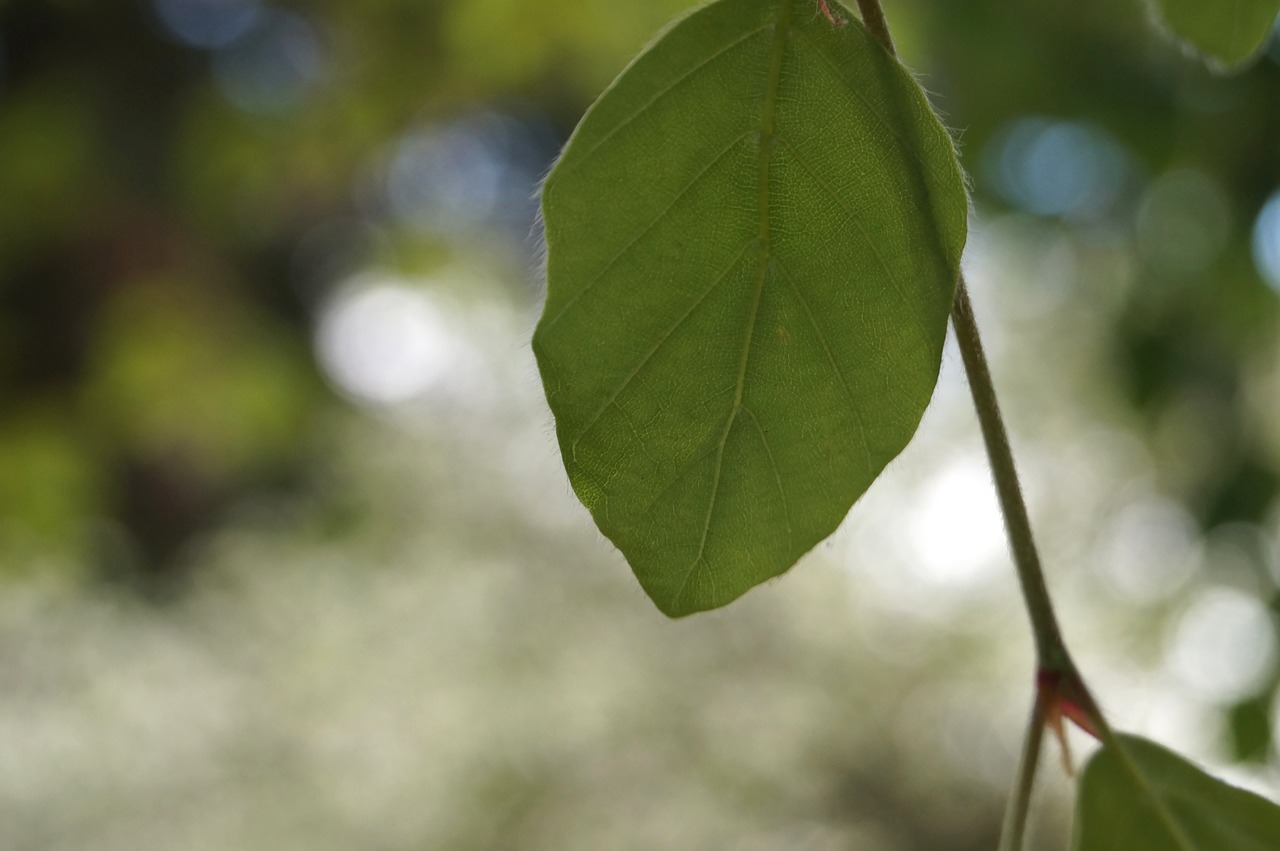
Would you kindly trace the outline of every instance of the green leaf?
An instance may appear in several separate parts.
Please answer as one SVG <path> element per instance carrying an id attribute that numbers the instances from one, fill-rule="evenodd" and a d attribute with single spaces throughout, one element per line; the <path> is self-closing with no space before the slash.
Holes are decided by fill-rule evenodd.
<path id="1" fill-rule="evenodd" d="M 1261 797 L 1215 779 L 1175 753 L 1140 737 L 1121 735 L 1094 755 L 1083 773 L 1077 804 L 1074 851 L 1274 851 L 1280 847 L 1280 808 Z"/>
<path id="2" fill-rule="evenodd" d="M 836 528 L 850 507 L 913 435 L 934 388 L 966 230 L 967 198 L 951 141 L 911 76 L 855 22 L 834 28 L 810 0 L 721 0 L 681 19 L 633 62 L 587 113 L 544 186 L 543 205 L 548 255 L 547 305 L 532 340 L 571 484 L 605 535 L 625 554 L 643 587 L 663 612 L 677 616 L 721 606 L 788 567 Z"/>
<path id="3" fill-rule="evenodd" d="M 1266 40 L 1280 12 L 1280 0 L 1157 0 L 1158 11 L 1175 35 L 1201 53 L 1223 65 L 1229 66 L 1241 63 L 1256 53 Z"/>

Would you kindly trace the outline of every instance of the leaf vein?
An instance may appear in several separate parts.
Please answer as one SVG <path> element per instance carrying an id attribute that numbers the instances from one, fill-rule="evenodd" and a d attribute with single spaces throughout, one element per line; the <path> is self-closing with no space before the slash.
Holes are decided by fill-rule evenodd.
<path id="1" fill-rule="evenodd" d="M 639 513 L 640 517 L 648 517 L 658 504 L 690 471 L 695 466 L 717 450 L 719 444 L 713 444 L 705 450 L 680 467 L 671 480 L 661 487 Z M 719 393 L 729 392 L 727 388 Z"/>
<path id="2" fill-rule="evenodd" d="M 781 474 L 766 433 L 753 410 L 743 404 L 742 409 L 750 418 L 760 436 L 772 469 L 782 504 L 784 520 L 788 542 L 788 550 L 792 546 L 794 535 L 790 512 L 785 490 L 783 486 Z"/>
<path id="3" fill-rule="evenodd" d="M 1158 795 L 1119 738 L 1113 736 L 1110 744 L 1138 787 L 1150 797 L 1154 810 L 1181 851 L 1195 851 L 1194 847 L 1176 815 L 1171 811 L 1162 797 Z"/>
<path id="4" fill-rule="evenodd" d="M 724 452 L 741 406 L 740 402 L 736 399 L 716 448 L 716 458 L 713 472 L 712 483 L 697 552 L 672 600 L 672 605 L 675 606 L 684 592 L 700 564 L 704 562 L 704 555 L 722 476 Z M 714 597 L 714 573 L 708 568 L 708 577 L 713 586 Z"/>
<path id="5" fill-rule="evenodd" d="M 881 253 L 875 239 L 868 233 L 860 216 L 835 192 L 826 184 L 800 154 L 796 148 L 780 137 L 780 144 L 787 149 L 796 163 L 805 171 L 819 188 L 838 206 L 844 211 L 867 243 L 873 254 L 905 304 L 911 302 L 904 287 Z"/>
<path id="6" fill-rule="evenodd" d="M 842 89 L 851 94 L 865 107 L 870 115 L 896 140 L 898 149 L 909 153 L 922 167 L 926 171 L 935 176 L 939 174 L 936 162 L 931 165 L 911 143 L 899 134 L 891 123 L 880 114 L 874 103 L 867 98 L 856 85 L 852 84 L 844 75 L 841 68 L 827 54 L 822 47 L 806 35 L 803 31 L 798 31 L 799 37 L 815 51 L 832 73 Z"/>
<path id="7" fill-rule="evenodd" d="M 753 131 L 748 131 L 735 138 L 732 142 L 712 158 L 704 168 L 692 177 L 688 183 L 677 193 L 669 204 L 647 225 L 643 228 L 607 263 L 603 269 L 566 302 L 562 308 L 551 318 L 544 322 L 541 333 L 546 334 L 586 295 L 601 281 L 605 278 L 617 263 L 621 260 L 651 231 L 665 220 L 670 213 L 706 176 L 709 172 L 743 142 L 753 135 Z"/>
<path id="8" fill-rule="evenodd" d="M 736 48 L 768 29 L 771 25 L 765 24 L 744 34 L 693 66 L 655 94 L 626 118 L 612 128 L 577 160 L 568 171 L 579 168 L 617 134 L 628 126 L 693 76 Z"/>
<path id="9" fill-rule="evenodd" d="M 811 307 L 793 278 L 782 265 L 780 261 L 775 261 L 782 277 L 799 301 L 819 342 L 825 353 L 833 371 L 845 393 L 859 426 L 859 435 L 863 446 L 868 472 L 871 471 L 871 453 L 865 421 L 860 408 L 849 384 L 834 355 L 834 350 L 830 344 L 825 333 L 821 328 Z"/>
<path id="10" fill-rule="evenodd" d="M 703 559 L 722 477 L 724 451 L 738 415 L 743 406 L 744 389 L 762 294 L 769 275 L 771 256 L 772 209 L 770 199 L 772 150 L 775 139 L 779 89 L 791 30 L 791 19 L 794 0 L 781 0 L 778 7 L 770 53 L 770 63 L 762 105 L 757 153 L 759 232 L 759 269 L 744 335 L 733 404 L 720 439 L 709 497 L 697 553 L 672 601 L 674 608 Z M 714 573 L 708 569 L 714 599 Z"/>
<path id="11" fill-rule="evenodd" d="M 657 341 L 591 417 L 571 443 L 571 451 L 575 452 L 579 443 L 592 429 L 603 414 L 617 399 L 675 333 L 720 285 L 738 265 L 744 255 L 753 244 L 754 240 L 745 244 L 725 270 L 717 275 L 710 286 L 697 297 L 684 314 L 680 316 L 673 326 L 660 336 Z"/>

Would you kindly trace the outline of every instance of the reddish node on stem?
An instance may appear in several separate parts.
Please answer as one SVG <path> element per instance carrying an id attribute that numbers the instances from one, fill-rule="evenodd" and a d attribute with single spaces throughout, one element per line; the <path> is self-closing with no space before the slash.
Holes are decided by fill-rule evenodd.
<path id="1" fill-rule="evenodd" d="M 833 26 L 840 28 L 846 26 L 848 22 L 833 9 L 829 4 L 828 0 L 817 0 L 820 9 L 822 13 Z"/>
<path id="2" fill-rule="evenodd" d="M 1069 776 L 1074 776 L 1074 769 L 1063 720 L 1065 718 L 1096 739 L 1102 738 L 1094 719 L 1096 713 L 1092 700 L 1075 674 L 1056 670 L 1041 669 L 1037 673 L 1037 688 L 1043 721 L 1059 741 L 1065 770 Z"/>

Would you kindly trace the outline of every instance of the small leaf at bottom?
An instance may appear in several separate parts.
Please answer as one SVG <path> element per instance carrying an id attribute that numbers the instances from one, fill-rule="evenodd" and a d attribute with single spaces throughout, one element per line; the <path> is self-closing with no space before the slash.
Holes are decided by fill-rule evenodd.
<path id="1" fill-rule="evenodd" d="M 1280 807 L 1259 796 L 1220 781 L 1178 755 L 1154 743 L 1136 736 L 1120 735 L 1094 755 L 1081 778 L 1072 851 L 1275 851 L 1280 848 Z"/>

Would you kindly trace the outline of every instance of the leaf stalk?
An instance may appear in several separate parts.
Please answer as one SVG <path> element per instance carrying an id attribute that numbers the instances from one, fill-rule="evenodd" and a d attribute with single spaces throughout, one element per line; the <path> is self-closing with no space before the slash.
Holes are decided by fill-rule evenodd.
<path id="1" fill-rule="evenodd" d="M 951 317 L 990 463 L 1014 562 L 1034 635 L 1039 667 L 1049 671 L 1070 671 L 1074 669 L 1062 637 L 1043 573 L 1020 483 L 984 349 L 979 334 L 965 280 L 961 275 Z"/>
<path id="2" fill-rule="evenodd" d="M 998 851 L 1019 851 L 1023 847 L 1031 800 L 1042 744 L 1046 708 L 1044 694 L 1037 689 L 1023 741 L 1023 747 L 1016 775 L 1014 788 L 1009 799 L 1001 832 Z"/>
<path id="3" fill-rule="evenodd" d="M 857 0 L 860 14 L 864 25 L 871 35 L 876 38 L 891 56 L 896 56 L 896 50 L 879 0 Z"/>

